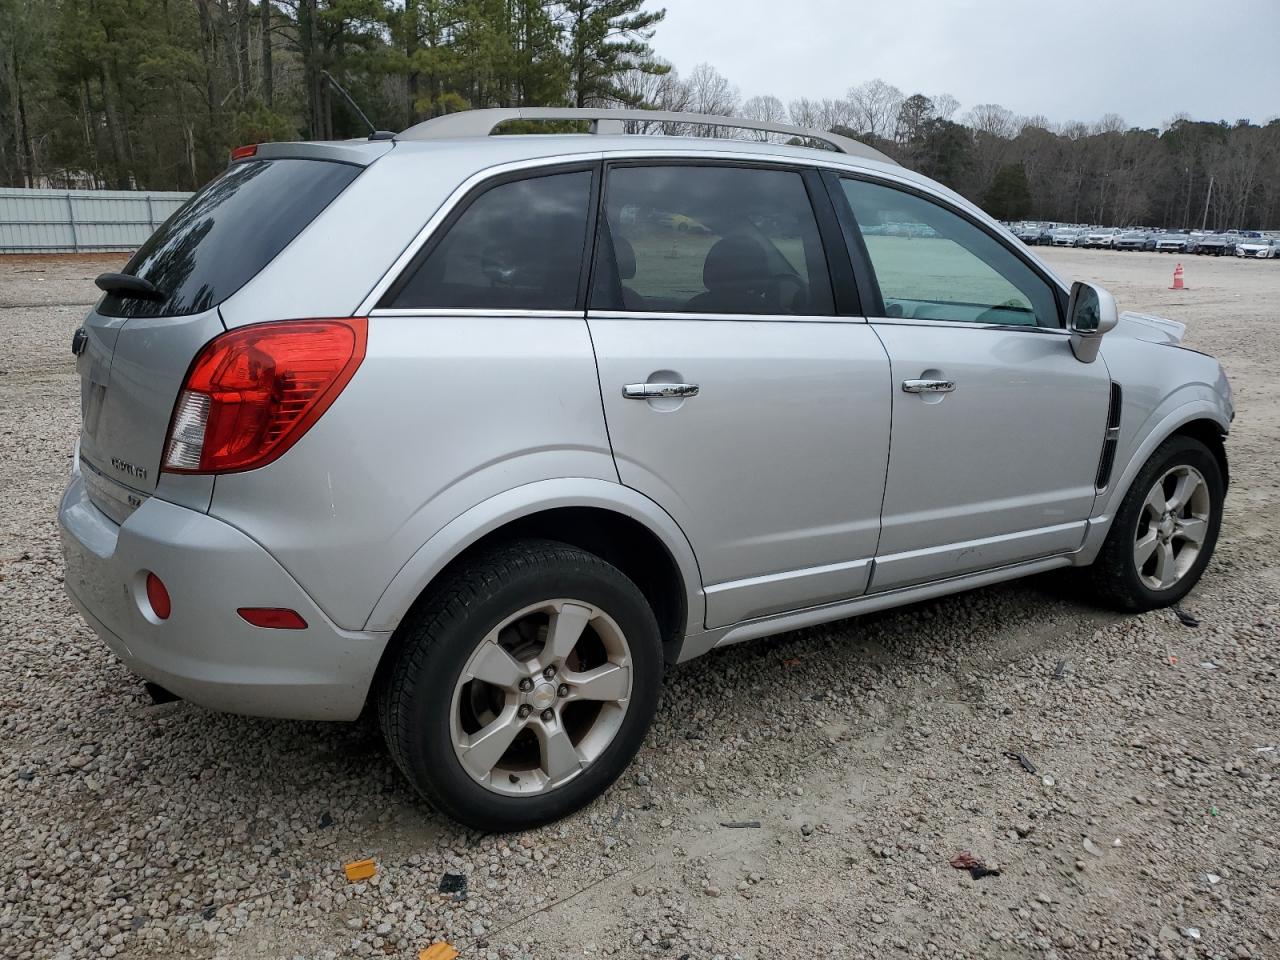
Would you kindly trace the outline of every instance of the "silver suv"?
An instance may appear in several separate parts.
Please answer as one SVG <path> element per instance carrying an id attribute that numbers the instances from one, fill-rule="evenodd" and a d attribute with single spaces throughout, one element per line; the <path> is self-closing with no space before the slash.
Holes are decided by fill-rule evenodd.
<path id="1" fill-rule="evenodd" d="M 73 341 L 82 383 L 83 428 L 60 513 L 68 593 L 94 630 L 139 675 L 201 706 L 246 714 L 345 721 L 376 710 L 397 765 L 429 801 L 464 823 L 498 831 L 551 821 L 593 800 L 628 766 L 654 715 L 665 666 L 741 641 L 1045 571 L 1079 572 L 1099 600 L 1134 612 L 1177 602 L 1198 581 L 1216 544 L 1228 475 L 1223 441 L 1233 415 L 1229 384 L 1215 359 L 1180 347 L 1181 324 L 1117 312 L 1110 295 L 1086 283 L 1069 288 L 1006 230 L 961 197 L 858 143 L 825 133 L 724 118 L 620 111 L 503 110 L 453 114 L 371 142 L 265 144 L 238 150 L 229 168 L 159 229 L 120 273 L 98 278 L 105 294 Z M 624 135 L 623 122 L 764 128 L 826 149 L 725 139 Z M 546 118 L 589 122 L 592 134 L 489 136 L 502 122 Z"/>

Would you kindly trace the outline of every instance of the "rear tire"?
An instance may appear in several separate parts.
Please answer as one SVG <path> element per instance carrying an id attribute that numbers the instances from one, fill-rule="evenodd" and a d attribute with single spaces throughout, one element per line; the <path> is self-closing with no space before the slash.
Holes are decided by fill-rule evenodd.
<path id="1" fill-rule="evenodd" d="M 405 639 L 379 690 L 379 716 L 390 753 L 405 776 L 433 806 L 465 825 L 492 833 L 526 829 L 564 817 L 596 799 L 624 771 L 642 743 L 658 704 L 663 664 L 659 627 L 644 595 L 628 577 L 595 555 L 552 540 L 522 540 L 488 549 L 445 576 L 404 623 Z"/>
<path id="2" fill-rule="evenodd" d="M 1197 584 L 1214 551 L 1221 523 L 1225 486 L 1219 462 L 1203 442 L 1177 434 L 1161 444 L 1140 470 L 1120 506 L 1099 556 L 1088 570 L 1088 584 L 1093 598 L 1108 606 L 1125 611 L 1140 612 L 1177 603 Z"/>

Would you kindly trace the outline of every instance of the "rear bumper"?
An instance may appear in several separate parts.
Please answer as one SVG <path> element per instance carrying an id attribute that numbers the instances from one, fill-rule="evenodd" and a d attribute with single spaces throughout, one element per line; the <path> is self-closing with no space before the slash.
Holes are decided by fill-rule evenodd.
<path id="1" fill-rule="evenodd" d="M 266 550 L 238 530 L 207 515 L 151 497 L 118 526 L 90 502 L 77 467 L 58 510 L 68 594 L 89 625 L 131 670 L 196 704 L 218 711 L 299 719 L 352 720 L 360 713 L 388 634 L 344 632 L 333 625 L 297 583 Z M 264 629 L 247 624 L 235 611 L 244 606 L 287 607 L 298 611 L 309 625 L 303 630 Z M 157 621 L 145 597 L 145 572 L 152 571 L 164 581 L 173 603 L 169 619 Z"/>

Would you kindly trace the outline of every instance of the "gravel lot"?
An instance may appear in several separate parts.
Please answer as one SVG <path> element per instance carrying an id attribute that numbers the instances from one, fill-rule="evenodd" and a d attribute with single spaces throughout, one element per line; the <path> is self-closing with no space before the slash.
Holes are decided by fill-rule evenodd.
<path id="1" fill-rule="evenodd" d="M 668 680 L 658 723 L 628 776 L 590 809 L 560 824 L 514 837 L 476 836 L 433 814 L 400 783 L 374 726 L 305 724 L 215 715 L 182 703 L 152 706 L 139 685 L 89 632 L 64 597 L 54 515 L 78 425 L 77 389 L 67 344 L 94 293 L 90 278 L 119 260 L 0 257 L 0 703 L 0 957 L 322 958 L 379 955 L 407 958 L 441 938 L 471 957 L 941 957 L 1280 957 L 1280 708 L 1280 399 L 1280 265 L 1187 257 L 1187 293 L 1168 291 L 1174 259 L 1154 254 L 1046 250 L 1066 276 L 1090 277 L 1112 288 L 1123 308 L 1166 314 L 1189 324 L 1188 343 L 1224 360 L 1240 407 L 1229 448 L 1233 480 L 1216 561 L 1185 605 L 1202 623 L 1187 628 L 1169 610 L 1125 618 L 1077 603 L 1053 576 L 735 647 L 677 669 Z M 1002 872 L 976 881 L 947 862 L 965 849 Z M 376 857 L 375 879 L 348 885 L 341 864 Z M 443 873 L 464 875 L 466 893 L 439 893 Z M 1037 769 L 1029 774 L 1006 751 L 1022 751 Z"/>

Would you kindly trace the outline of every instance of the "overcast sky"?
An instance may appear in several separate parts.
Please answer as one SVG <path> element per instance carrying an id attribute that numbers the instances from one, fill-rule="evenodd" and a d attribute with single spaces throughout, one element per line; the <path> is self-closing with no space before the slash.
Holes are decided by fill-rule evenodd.
<path id="1" fill-rule="evenodd" d="M 708 62 L 738 87 L 743 97 L 771 93 L 784 100 L 841 96 L 852 84 L 878 77 L 910 93 L 950 93 L 962 103 L 961 113 L 978 103 L 998 103 L 1022 115 L 1044 114 L 1050 121 L 1095 120 L 1109 112 L 1119 113 L 1131 126 L 1158 127 L 1180 112 L 1207 120 L 1249 118 L 1258 123 L 1280 115 L 1280 0 L 830 0 L 650 0 L 649 7 L 666 6 L 667 16 L 653 40 L 654 49 L 685 75 L 699 62 Z"/>

